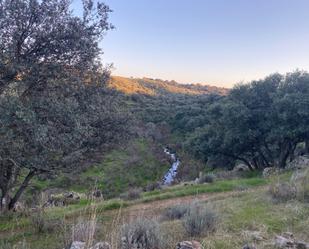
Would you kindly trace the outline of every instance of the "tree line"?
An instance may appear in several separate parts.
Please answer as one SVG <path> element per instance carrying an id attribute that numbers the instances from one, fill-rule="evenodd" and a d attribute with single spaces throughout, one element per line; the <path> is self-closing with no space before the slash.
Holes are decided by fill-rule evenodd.
<path id="1" fill-rule="evenodd" d="M 297 146 L 302 144 L 308 154 L 309 150 L 309 73 L 302 71 L 297 71 L 286 75 L 274 74 L 263 79 L 245 84 L 236 85 L 230 92 L 228 96 L 224 97 L 207 107 L 207 118 L 203 124 L 195 129 L 187 141 L 188 148 L 192 150 L 196 156 L 201 158 L 206 161 L 212 158 L 226 158 L 226 163 L 240 161 L 248 166 L 251 170 L 272 167 L 285 168 L 288 161 L 293 160 Z"/>

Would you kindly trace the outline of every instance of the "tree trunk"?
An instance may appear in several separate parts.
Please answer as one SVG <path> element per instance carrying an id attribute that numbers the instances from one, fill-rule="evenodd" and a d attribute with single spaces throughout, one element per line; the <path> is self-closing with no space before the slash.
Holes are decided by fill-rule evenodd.
<path id="1" fill-rule="evenodd" d="M 36 170 L 30 170 L 30 171 L 19 188 L 14 196 L 10 201 L 8 205 L 8 209 L 11 210 L 13 209 L 16 203 L 19 199 L 22 194 L 27 187 L 30 181 L 36 173 Z"/>
<path id="2" fill-rule="evenodd" d="M 292 148 L 291 142 L 289 141 L 284 141 L 280 147 L 280 152 L 278 160 L 278 165 L 276 165 L 280 168 L 285 168 L 287 160 L 290 154 L 290 152 Z"/>
<path id="3" fill-rule="evenodd" d="M 309 139 L 306 139 L 305 142 L 305 153 L 308 154 L 309 154 Z"/>
<path id="4" fill-rule="evenodd" d="M 237 158 L 240 160 L 244 162 L 248 167 L 251 171 L 254 171 L 254 167 L 251 165 L 249 161 L 243 158 Z"/>

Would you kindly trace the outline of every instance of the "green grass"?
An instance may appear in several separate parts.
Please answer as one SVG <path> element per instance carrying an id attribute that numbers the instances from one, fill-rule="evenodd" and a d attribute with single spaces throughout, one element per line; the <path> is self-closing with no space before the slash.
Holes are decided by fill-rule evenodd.
<path id="1" fill-rule="evenodd" d="M 186 186 L 178 186 L 170 187 L 165 189 L 148 192 L 144 192 L 141 199 L 133 201 L 126 201 L 117 199 L 113 199 L 106 201 L 96 203 L 98 212 L 103 212 L 107 210 L 110 210 L 122 208 L 143 202 L 148 202 L 186 196 L 192 195 L 196 195 L 204 193 L 214 193 L 225 192 L 235 190 L 242 186 L 251 187 L 260 186 L 266 184 L 267 180 L 260 178 L 251 178 L 247 179 L 239 179 L 231 180 L 219 181 L 209 184 Z M 82 213 L 87 213 L 87 209 L 91 202 L 87 200 L 82 199 L 79 203 L 67 206 L 68 207 L 57 207 L 46 209 L 46 215 L 51 218 L 74 217 L 79 215 Z M 14 216 L 12 217 L 6 217 L 0 218 L 0 232 L 7 231 L 12 229 Z M 19 222 L 18 227 L 21 223 L 23 227 L 29 225 L 29 221 L 27 217 L 19 218 Z"/>
<path id="2" fill-rule="evenodd" d="M 309 208 L 308 203 L 302 203 L 294 200 L 290 202 L 277 204 L 272 201 L 265 188 L 254 188 L 256 187 L 269 184 L 279 179 L 288 180 L 290 173 L 286 173 L 271 179 L 264 179 L 258 176 L 253 176 L 250 178 L 217 181 L 210 184 L 183 186 L 175 186 L 159 190 L 143 193 L 142 199 L 131 201 L 125 201 L 116 199 L 95 203 L 100 227 L 105 227 L 105 231 L 100 234 L 108 237 L 112 229 L 111 225 L 119 214 L 132 216 L 131 212 L 110 212 L 109 210 L 125 209 L 126 207 L 136 205 L 140 203 L 166 199 L 190 195 L 196 195 L 204 193 L 212 193 L 227 192 L 223 195 L 214 195 L 206 201 L 207 205 L 214 208 L 218 215 L 219 219 L 218 230 L 214 233 L 206 237 L 194 238 L 199 241 L 202 241 L 206 248 L 222 249 L 241 248 L 244 244 L 253 242 L 252 239 L 248 238 L 243 235 L 243 231 L 257 231 L 261 232 L 265 239 L 270 240 L 277 234 L 287 231 L 292 231 L 297 237 L 307 241 L 309 238 L 307 233 L 309 226 Z M 29 243 L 33 249 L 37 249 L 41 248 L 52 249 L 53 241 L 62 235 L 56 232 L 40 234 L 35 234 L 30 224 L 29 218 L 24 216 L 17 217 L 15 213 L 9 217 L 0 217 L 0 241 L 2 237 L 4 243 L 15 243 L 24 239 Z M 46 218 L 51 219 L 66 220 L 67 224 L 77 219 L 82 216 L 87 217 L 91 211 L 89 207 L 89 201 L 82 200 L 78 203 L 64 208 L 59 207 L 46 210 Z M 166 231 L 170 237 L 170 245 L 165 249 L 173 249 L 178 241 L 182 240 L 193 239 L 185 237 L 182 229 L 181 222 L 175 221 L 171 222 L 167 221 L 161 225 L 168 228 Z M 229 194 L 230 191 L 237 190 L 245 187 L 251 190 L 247 191 L 240 191 Z M 261 244 L 257 244 L 258 248 L 267 249 Z M 118 219 L 127 219 L 123 217 Z"/>
<path id="3" fill-rule="evenodd" d="M 161 190 L 156 190 L 151 192 L 147 192 L 143 194 L 143 201 L 148 202 L 156 200 L 160 200 L 172 198 L 185 196 L 192 195 L 196 195 L 204 193 L 211 193 L 224 192 L 229 191 L 236 190 L 240 187 L 244 187 L 249 188 L 263 185 L 267 183 L 267 180 L 257 177 L 255 178 L 243 179 L 225 180 L 217 181 L 211 184 L 207 184 L 187 186 L 179 186 L 168 188 Z"/>
<path id="4" fill-rule="evenodd" d="M 39 192 L 46 189 L 54 188 L 58 188 L 76 192 L 85 193 L 93 189 L 95 184 L 98 189 L 102 190 L 105 198 L 115 197 L 124 192 L 130 187 L 144 187 L 149 183 L 160 180 L 170 166 L 166 160 L 161 159 L 165 157 L 161 146 L 145 139 L 134 139 L 128 147 L 115 149 L 105 154 L 102 162 L 88 168 L 84 171 L 67 175 L 63 174 L 52 180 L 42 180 L 35 178 L 31 183 L 32 188 Z M 30 196 L 34 194 L 28 191 L 27 191 L 25 196 Z"/>

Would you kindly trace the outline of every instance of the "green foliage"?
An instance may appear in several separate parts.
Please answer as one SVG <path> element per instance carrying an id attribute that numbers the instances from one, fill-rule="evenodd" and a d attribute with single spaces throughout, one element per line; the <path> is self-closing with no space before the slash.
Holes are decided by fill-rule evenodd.
<path id="1" fill-rule="evenodd" d="M 131 188 L 138 187 L 146 187 L 148 183 L 156 181 L 161 181 L 162 177 L 169 167 L 169 163 L 164 156 L 161 146 L 159 146 L 148 140 L 142 139 L 138 139 L 131 142 L 129 146 L 123 149 L 114 150 L 106 155 L 102 162 L 98 165 L 96 167 L 101 169 L 104 173 L 104 177 L 98 181 L 99 185 L 101 188 L 105 197 L 112 197 L 117 196 L 122 193 Z"/>
<path id="2" fill-rule="evenodd" d="M 258 81 L 254 81 L 248 84 L 238 85 L 233 88 L 228 96 L 210 105 L 207 111 L 207 120 L 200 127 L 195 129 L 194 133 L 188 142 L 188 148 L 192 151 L 199 157 L 206 160 L 211 157 L 220 155 L 234 161 L 241 161 L 252 169 L 261 169 L 271 166 L 276 166 L 284 168 L 288 159 L 293 157 L 294 151 L 298 142 L 307 142 L 309 132 L 307 123 L 309 122 L 309 74 L 305 72 L 298 71 L 284 75 L 275 74 Z"/>
<path id="3" fill-rule="evenodd" d="M 83 1 L 83 17 L 74 16 L 70 6 L 71 2 L 66 0 L 36 1 L 8 1 L 0 1 L 0 50 L 0 139 L 6 143 L 1 143 L 0 150 L 0 195 L 0 209 L 5 208 L 12 209 L 34 176 L 43 174 L 50 175 L 62 171 L 70 172 L 84 167 L 93 161 L 100 160 L 98 154 L 118 143 L 129 135 L 129 115 L 123 112 L 116 93 L 105 88 L 109 75 L 108 69 L 102 67 L 98 60 L 101 53 L 98 42 L 111 27 L 107 20 L 110 9 L 102 3 L 93 4 L 92 1 Z M 19 179 L 26 172 L 23 180 Z M 2 203 L 6 203 L 6 207 L 2 207 Z"/>

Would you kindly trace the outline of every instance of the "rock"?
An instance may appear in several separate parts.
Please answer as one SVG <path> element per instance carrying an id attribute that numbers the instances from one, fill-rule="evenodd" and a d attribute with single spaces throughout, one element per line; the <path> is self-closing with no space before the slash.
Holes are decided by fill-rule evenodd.
<path id="1" fill-rule="evenodd" d="M 76 241 L 72 242 L 72 243 L 70 247 L 70 249 L 86 249 L 85 246 L 86 243 L 84 242 L 79 241 Z"/>
<path id="2" fill-rule="evenodd" d="M 75 192 L 64 192 L 66 193 L 52 194 L 51 194 L 47 200 L 43 205 L 43 207 L 67 206 L 68 205 L 78 203 L 78 202 L 81 198 L 81 195 Z"/>
<path id="3" fill-rule="evenodd" d="M 263 177 L 266 178 L 267 178 L 278 173 L 280 171 L 276 168 L 274 167 L 268 167 L 264 169 L 262 175 L 263 173 Z"/>
<path id="4" fill-rule="evenodd" d="M 26 210 L 26 208 L 23 203 L 19 202 L 16 202 L 14 206 L 14 209 L 12 209 L 16 212 L 25 212 Z"/>
<path id="5" fill-rule="evenodd" d="M 233 171 L 240 172 L 245 171 L 249 171 L 250 170 L 248 166 L 244 164 L 239 164 L 235 166 L 233 170 Z"/>
<path id="6" fill-rule="evenodd" d="M 79 194 L 78 194 L 74 192 L 67 192 L 63 194 L 63 196 L 66 200 L 67 199 L 79 200 L 80 198 Z"/>
<path id="7" fill-rule="evenodd" d="M 241 249 L 258 249 L 253 245 L 251 245 L 247 244 Z"/>
<path id="8" fill-rule="evenodd" d="M 182 241 L 184 242 L 179 242 L 176 247 L 176 249 L 202 249 L 202 248 L 201 244 L 197 241 Z"/>
<path id="9" fill-rule="evenodd" d="M 301 241 L 297 241 L 295 242 L 296 248 L 297 249 L 309 249 L 309 243 L 308 243 Z"/>
<path id="10" fill-rule="evenodd" d="M 296 157 L 293 161 L 287 163 L 286 168 L 287 169 L 291 169 L 295 170 L 296 169 L 300 169 L 309 168 L 309 157 L 307 156 L 300 156 Z"/>
<path id="11" fill-rule="evenodd" d="M 282 236 L 276 236 L 275 239 L 275 245 L 279 248 L 290 248 L 294 246 L 294 241 L 292 239 L 288 239 Z"/>
<path id="12" fill-rule="evenodd" d="M 245 230 L 247 231 L 243 231 L 242 234 L 246 237 L 251 240 L 260 241 L 264 240 L 263 235 L 262 237 L 261 232 L 257 231 L 251 231 Z"/>
<path id="13" fill-rule="evenodd" d="M 97 189 L 97 190 L 92 191 L 92 195 L 91 193 L 92 197 L 93 197 L 97 199 L 103 199 L 103 195 L 102 191 Z"/>
<path id="14" fill-rule="evenodd" d="M 294 237 L 293 233 L 289 232 L 284 232 L 282 236 L 286 238 L 293 239 Z"/>
<path id="15" fill-rule="evenodd" d="M 110 249 L 112 248 L 110 244 L 106 242 L 99 242 L 97 243 L 92 247 L 89 249 Z"/>

